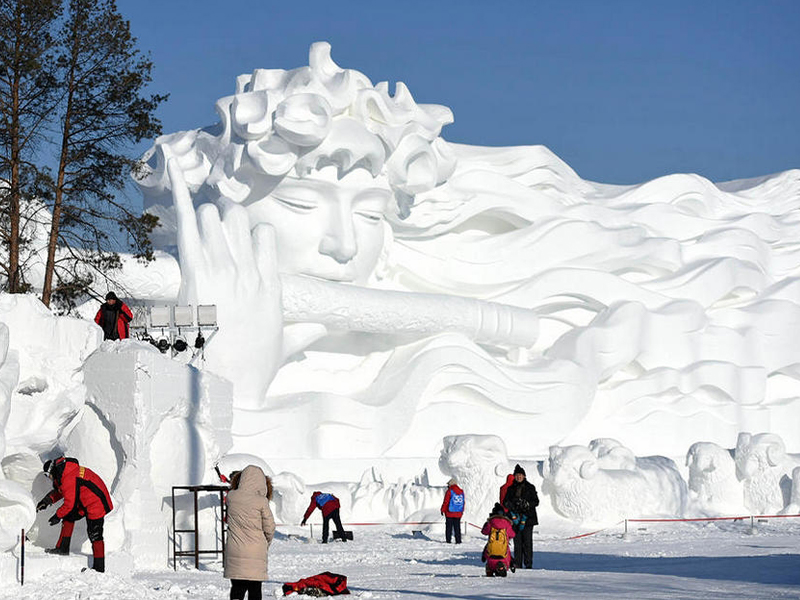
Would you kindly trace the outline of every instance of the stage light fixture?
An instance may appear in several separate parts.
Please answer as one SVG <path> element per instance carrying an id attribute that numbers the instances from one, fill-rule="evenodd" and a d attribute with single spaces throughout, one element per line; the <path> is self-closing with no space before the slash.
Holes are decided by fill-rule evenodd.
<path id="1" fill-rule="evenodd" d="M 170 348 L 170 342 L 166 337 L 162 337 L 157 341 L 156 346 L 162 354 L 166 353 Z"/>
<path id="2" fill-rule="evenodd" d="M 170 326 L 170 306 L 154 306 L 150 308 L 150 323 L 152 328 L 165 328 Z"/>
<path id="3" fill-rule="evenodd" d="M 190 327 L 194 325 L 192 305 L 186 306 L 174 306 L 174 325 L 177 327 Z"/>
<path id="4" fill-rule="evenodd" d="M 201 327 L 217 327 L 217 309 L 216 305 L 197 305 L 197 324 Z"/>
<path id="5" fill-rule="evenodd" d="M 177 336 L 173 342 L 172 346 L 175 351 L 180 353 L 186 351 L 188 347 L 188 344 L 186 340 L 183 336 Z"/>

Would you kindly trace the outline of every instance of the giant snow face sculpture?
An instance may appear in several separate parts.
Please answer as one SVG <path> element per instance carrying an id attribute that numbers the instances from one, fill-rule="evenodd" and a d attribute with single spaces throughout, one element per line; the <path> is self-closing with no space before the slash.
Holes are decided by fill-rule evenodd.
<path id="1" fill-rule="evenodd" d="M 637 186 L 607 186 L 585 181 L 544 147 L 482 148 L 447 143 L 440 134 L 453 115 L 447 107 L 416 103 L 403 83 L 390 96 L 388 83 L 373 85 L 364 74 L 335 65 L 325 42 L 311 47 L 308 68 L 258 70 L 238 78 L 235 94 L 218 100 L 219 125 L 160 137 L 145 157 L 150 171 L 140 180 L 147 207 L 175 226 L 161 236 L 165 248 L 177 243 L 180 266 L 180 302 L 217 304 L 220 330 L 207 350 L 208 367 L 235 383 L 235 451 L 295 457 L 432 457 L 445 434 L 502 435 L 513 455 L 546 455 L 549 445 L 606 436 L 675 457 L 712 430 L 719 444 L 765 418 L 787 429 L 797 418 L 800 394 L 784 400 L 782 391 L 796 385 L 800 349 L 791 333 L 800 325 L 800 307 L 796 301 L 798 251 L 784 249 L 799 211 L 796 172 L 718 187 L 698 176 L 675 175 Z"/>
<path id="2" fill-rule="evenodd" d="M 264 199 L 253 203 L 247 208 L 250 224 L 269 223 L 275 229 L 276 245 L 280 249 L 279 268 L 281 272 L 307 275 L 331 281 L 365 284 L 374 271 L 384 244 L 385 228 L 384 215 L 392 194 L 385 177 L 373 178 L 369 172 L 360 168 L 349 172 L 340 179 L 334 165 L 313 171 L 303 178 L 288 176 Z"/>

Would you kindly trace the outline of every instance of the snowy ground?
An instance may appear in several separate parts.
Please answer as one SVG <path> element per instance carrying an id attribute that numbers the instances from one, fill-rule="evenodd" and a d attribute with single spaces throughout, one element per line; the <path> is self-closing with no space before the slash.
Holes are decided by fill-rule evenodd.
<path id="1" fill-rule="evenodd" d="M 352 593 L 359 598 L 412 600 L 418 598 L 632 598 L 645 599 L 666 598 L 696 599 L 731 598 L 800 598 L 800 520 L 771 520 L 750 536 L 748 524 L 733 523 L 649 525 L 646 530 L 635 530 L 624 540 L 619 528 L 574 541 L 547 535 L 535 536 L 534 570 L 509 575 L 506 579 L 484 578 L 479 556 L 484 542 L 472 529 L 462 545 L 445 545 L 442 540 L 415 536 L 409 531 L 397 529 L 356 528 L 354 542 L 323 545 L 279 534 L 270 551 L 270 580 L 263 585 L 265 597 L 280 595 L 280 584 L 327 570 L 347 574 Z M 139 572 L 128 578 L 107 574 L 54 571 L 38 581 L 28 581 L 22 589 L 5 581 L 0 598 L 53 599 L 140 599 L 228 598 L 228 582 L 222 578 L 219 564 L 210 563 L 201 571 L 185 568 L 155 572 Z"/>

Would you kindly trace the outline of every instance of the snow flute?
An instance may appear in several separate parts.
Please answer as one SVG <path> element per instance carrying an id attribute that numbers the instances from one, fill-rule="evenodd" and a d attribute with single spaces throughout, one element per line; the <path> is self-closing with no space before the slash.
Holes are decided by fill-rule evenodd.
<path id="1" fill-rule="evenodd" d="M 532 310 L 487 301 L 442 294 L 392 291 L 367 288 L 295 275 L 281 275 L 283 314 L 286 321 L 321 323 L 329 328 L 374 333 L 430 335 L 446 332 L 459 332 L 476 341 L 506 346 L 531 347 L 538 337 L 538 318 Z"/>

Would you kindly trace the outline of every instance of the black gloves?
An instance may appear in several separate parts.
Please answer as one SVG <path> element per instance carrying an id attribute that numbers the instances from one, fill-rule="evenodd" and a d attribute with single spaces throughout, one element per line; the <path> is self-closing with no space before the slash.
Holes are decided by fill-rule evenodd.
<path id="1" fill-rule="evenodd" d="M 306 524 L 305 518 L 300 524 L 301 526 L 305 526 Z"/>
<path id="2" fill-rule="evenodd" d="M 55 514 L 49 518 L 49 524 L 52 526 L 57 524 L 60 520 L 60 518 L 56 515 Z"/>
<path id="3" fill-rule="evenodd" d="M 39 502 L 36 506 L 36 511 L 38 512 L 44 510 L 53 503 L 49 499 L 48 495 L 41 500 Z"/>

